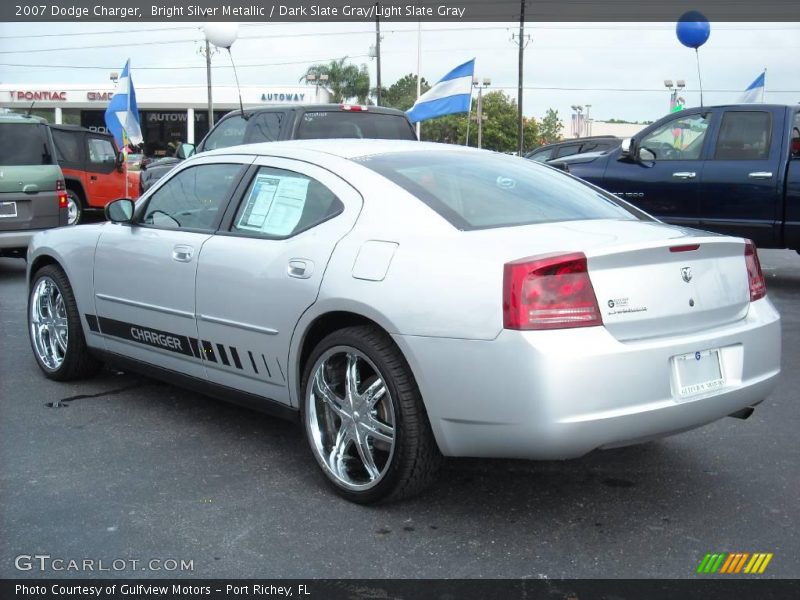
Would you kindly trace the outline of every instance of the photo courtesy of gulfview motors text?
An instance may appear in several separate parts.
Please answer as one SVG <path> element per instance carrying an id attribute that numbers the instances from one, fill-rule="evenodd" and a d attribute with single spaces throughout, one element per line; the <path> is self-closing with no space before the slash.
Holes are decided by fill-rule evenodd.
<path id="1" fill-rule="evenodd" d="M 794 0 L 635 0 L 271 1 L 52 0 L 45 4 L 0 5 L 0 598 L 141 598 L 524 598 L 800 598 L 800 443 L 800 335 L 800 5 Z"/>

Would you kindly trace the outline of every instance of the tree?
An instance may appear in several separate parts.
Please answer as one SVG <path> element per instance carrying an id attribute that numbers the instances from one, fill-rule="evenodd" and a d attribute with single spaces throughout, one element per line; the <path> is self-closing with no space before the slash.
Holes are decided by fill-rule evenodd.
<path id="1" fill-rule="evenodd" d="M 333 60 L 326 64 L 319 64 L 311 65 L 300 79 L 301 82 L 306 81 L 308 75 L 314 75 L 318 79 L 320 75 L 327 75 L 328 79 L 325 85 L 331 92 L 331 100 L 337 104 L 355 98 L 360 104 L 366 104 L 370 89 L 370 79 L 366 65 L 357 66 L 353 64 L 346 64 L 347 56 L 337 60 Z"/>
<path id="2" fill-rule="evenodd" d="M 542 145 L 560 140 L 561 138 L 561 131 L 563 128 L 563 122 L 559 119 L 558 111 L 551 108 L 547 110 L 545 117 L 541 121 L 539 125 L 539 144 Z"/>
<path id="3" fill-rule="evenodd" d="M 398 80 L 388 88 L 381 87 L 381 99 L 383 106 L 395 108 L 405 111 L 411 108 L 417 99 L 417 76 L 412 73 L 406 75 Z M 425 93 L 430 87 L 430 86 L 423 76 L 421 79 L 421 93 Z"/>

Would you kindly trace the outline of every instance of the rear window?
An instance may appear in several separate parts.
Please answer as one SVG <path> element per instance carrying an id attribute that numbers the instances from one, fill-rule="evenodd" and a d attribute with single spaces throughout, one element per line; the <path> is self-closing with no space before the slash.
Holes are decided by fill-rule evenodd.
<path id="1" fill-rule="evenodd" d="M 296 135 L 297 139 L 357 138 L 416 140 L 413 130 L 405 117 L 400 115 L 373 113 L 366 111 L 351 112 L 347 111 L 316 111 L 303 114 Z"/>
<path id="2" fill-rule="evenodd" d="M 460 230 L 469 230 L 573 220 L 600 219 L 647 220 L 647 215 L 563 173 L 522 158 L 484 152 L 440 151 L 422 151 L 385 154 L 360 158 L 359 162 L 394 182 L 419 199 Z"/>
<path id="3" fill-rule="evenodd" d="M 0 123 L 0 166 L 43 165 L 54 164 L 55 158 L 52 154 L 51 138 L 48 134 L 47 126 L 36 122 L 30 123 Z"/>

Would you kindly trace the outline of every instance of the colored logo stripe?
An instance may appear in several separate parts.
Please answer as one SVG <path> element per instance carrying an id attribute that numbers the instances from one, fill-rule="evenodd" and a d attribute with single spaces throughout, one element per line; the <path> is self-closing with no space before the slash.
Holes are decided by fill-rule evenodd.
<path id="1" fill-rule="evenodd" d="M 740 553 L 707 553 L 698 566 L 696 572 L 700 574 L 737 574 L 741 572 L 749 574 L 762 574 L 773 557 L 773 553 Z"/>

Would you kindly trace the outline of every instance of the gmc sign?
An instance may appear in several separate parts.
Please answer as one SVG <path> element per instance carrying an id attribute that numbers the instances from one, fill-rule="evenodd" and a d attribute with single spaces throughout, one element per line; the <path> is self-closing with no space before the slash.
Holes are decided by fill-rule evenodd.
<path id="1" fill-rule="evenodd" d="M 113 96 L 113 92 L 95 92 L 89 91 L 91 92 L 87 92 L 87 100 L 92 101 L 109 101 Z"/>

